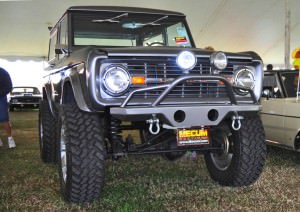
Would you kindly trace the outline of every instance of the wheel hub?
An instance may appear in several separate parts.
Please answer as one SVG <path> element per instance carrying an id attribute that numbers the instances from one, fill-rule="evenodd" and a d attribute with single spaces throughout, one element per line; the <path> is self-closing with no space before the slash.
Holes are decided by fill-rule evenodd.
<path id="1" fill-rule="evenodd" d="M 222 171 L 226 170 L 230 165 L 232 160 L 233 155 L 234 154 L 230 153 L 230 142 L 227 135 L 223 132 L 222 135 L 222 151 L 219 153 L 211 153 L 211 157 L 213 164 L 214 162 L 215 167 Z"/>

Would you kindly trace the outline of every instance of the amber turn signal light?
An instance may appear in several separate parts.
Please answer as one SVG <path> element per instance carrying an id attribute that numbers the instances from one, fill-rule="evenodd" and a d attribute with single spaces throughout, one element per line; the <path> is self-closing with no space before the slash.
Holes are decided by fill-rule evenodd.
<path id="1" fill-rule="evenodd" d="M 142 85 L 146 84 L 146 80 L 144 76 L 135 76 L 131 77 L 131 83 L 135 85 Z"/>

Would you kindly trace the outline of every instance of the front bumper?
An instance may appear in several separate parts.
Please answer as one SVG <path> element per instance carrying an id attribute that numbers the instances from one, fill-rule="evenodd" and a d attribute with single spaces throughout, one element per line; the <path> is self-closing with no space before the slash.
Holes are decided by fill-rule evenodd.
<path id="1" fill-rule="evenodd" d="M 39 107 L 39 102 L 30 102 L 32 103 L 24 102 L 18 102 L 16 103 L 10 103 L 9 105 L 12 107 L 30 107 L 35 108 Z"/>
<path id="2" fill-rule="evenodd" d="M 236 116 L 240 113 L 249 112 L 256 112 L 261 110 L 261 106 L 257 101 L 255 96 L 252 90 L 249 90 L 252 100 L 252 104 L 237 104 L 232 85 L 227 80 L 227 79 L 221 76 L 208 76 L 191 75 L 180 77 L 171 83 L 164 85 L 145 88 L 137 89 L 131 92 L 121 105 L 120 107 L 112 107 L 110 110 L 111 115 L 119 119 L 126 121 L 141 121 L 156 117 L 172 127 L 179 128 L 189 128 L 195 126 L 217 126 L 223 119 L 229 115 Z M 214 104 L 210 103 L 181 105 L 167 105 L 161 104 L 171 91 L 180 83 L 187 80 L 220 80 L 226 87 L 230 104 Z M 162 88 L 166 89 L 148 106 L 129 106 L 130 101 L 136 93 L 143 92 L 146 90 L 151 90 L 160 89 Z"/>
<path id="3" fill-rule="evenodd" d="M 215 126 L 219 124 L 225 117 L 231 113 L 234 115 L 244 112 L 256 112 L 261 109 L 261 105 L 230 105 L 226 106 L 220 105 L 206 105 L 204 106 L 196 106 L 176 107 L 167 106 L 155 107 L 134 107 L 122 108 L 118 107 L 114 108 L 111 108 L 111 114 L 115 117 L 125 121 L 142 121 L 155 116 L 173 127 L 180 128 L 190 128 L 194 126 Z"/>

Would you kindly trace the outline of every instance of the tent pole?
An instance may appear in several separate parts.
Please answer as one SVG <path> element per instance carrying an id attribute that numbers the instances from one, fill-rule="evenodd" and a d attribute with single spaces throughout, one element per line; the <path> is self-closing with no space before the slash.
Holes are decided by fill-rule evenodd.
<path id="1" fill-rule="evenodd" d="M 290 69 L 290 9 L 289 0 L 285 0 L 285 59 L 284 57 L 285 65 L 285 69 Z"/>

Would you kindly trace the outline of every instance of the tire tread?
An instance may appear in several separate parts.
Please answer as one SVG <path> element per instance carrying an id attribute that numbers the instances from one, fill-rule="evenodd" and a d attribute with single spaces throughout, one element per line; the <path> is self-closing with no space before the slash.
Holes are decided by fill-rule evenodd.
<path id="1" fill-rule="evenodd" d="M 67 183 L 63 189 L 66 200 L 77 203 L 84 202 L 88 202 L 92 201 L 100 196 L 104 179 L 104 146 L 103 129 L 100 123 L 98 116 L 94 114 L 80 111 L 76 105 L 62 105 L 62 120 L 66 127 L 67 145 L 68 152 Z"/>
<path id="2" fill-rule="evenodd" d="M 40 101 L 39 112 L 39 135 L 40 143 L 40 155 L 43 162 L 48 163 L 52 163 L 57 161 L 56 158 L 56 120 L 54 116 L 53 116 L 51 112 L 47 101 L 46 100 L 42 100 Z M 41 132 L 43 135 L 43 137 L 41 137 Z M 42 125 L 42 130 L 40 126 L 40 125 Z M 40 131 L 43 130 L 43 132 Z"/>

